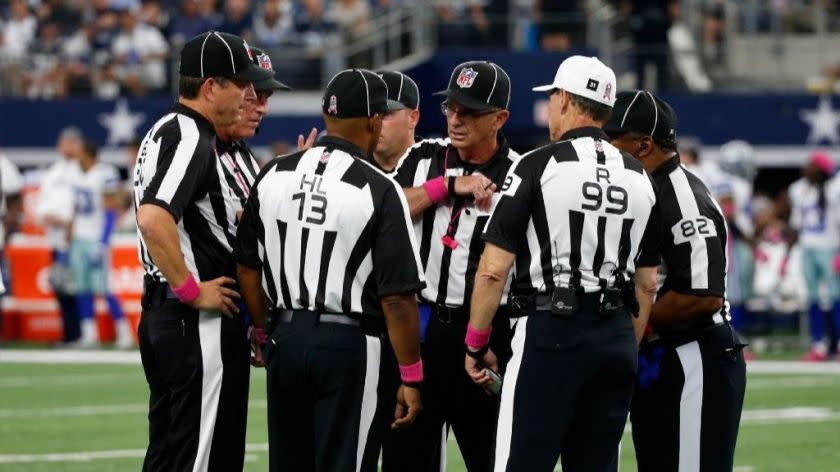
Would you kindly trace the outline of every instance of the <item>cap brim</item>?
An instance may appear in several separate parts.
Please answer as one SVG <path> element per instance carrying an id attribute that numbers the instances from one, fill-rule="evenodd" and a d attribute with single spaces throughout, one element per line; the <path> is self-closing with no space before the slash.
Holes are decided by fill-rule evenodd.
<path id="1" fill-rule="evenodd" d="M 433 93 L 436 96 L 444 96 L 472 110 L 482 111 L 497 108 L 495 106 L 474 98 L 459 90 L 454 90 L 448 89 Z"/>
<path id="2" fill-rule="evenodd" d="M 406 105 L 398 101 L 389 99 L 387 101 L 387 111 L 397 111 L 399 110 L 408 108 Z"/>
<path id="3" fill-rule="evenodd" d="M 278 90 L 292 90 L 291 87 L 279 81 L 274 78 L 270 78 L 270 79 L 258 81 L 253 83 L 255 91 Z"/>
<path id="4" fill-rule="evenodd" d="M 531 88 L 533 91 L 540 92 L 550 91 L 559 88 L 554 84 L 551 84 L 547 85 L 539 86 Z"/>
<path id="5" fill-rule="evenodd" d="M 256 82 L 274 78 L 274 73 L 273 72 L 253 64 L 251 66 L 244 70 L 238 73 L 226 77 L 235 80 L 240 80 L 252 82 Z"/>

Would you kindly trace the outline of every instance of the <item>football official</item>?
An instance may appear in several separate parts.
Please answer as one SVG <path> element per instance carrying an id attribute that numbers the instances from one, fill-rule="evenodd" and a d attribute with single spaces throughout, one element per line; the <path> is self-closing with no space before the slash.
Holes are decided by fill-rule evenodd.
<path id="1" fill-rule="evenodd" d="M 611 114 L 614 101 L 615 76 L 612 70 L 593 57 L 573 56 L 561 63 L 553 83 L 533 90 L 549 92 L 549 126 L 552 143 L 523 156 L 509 171 L 501 196 L 483 234 L 486 244 L 476 276 L 467 335 L 466 371 L 479 384 L 489 381 L 485 367 L 494 361 L 487 350 L 493 320 L 513 263 L 517 266 L 508 309 L 517 317 L 512 342 L 513 353 L 504 380 L 492 471 L 553 471 L 559 455 L 564 472 L 593 472 L 613 470 L 630 403 L 637 368 L 637 341 L 652 304 L 658 262 L 656 201 L 652 182 L 638 161 L 610 145 L 601 127 Z M 629 278 L 635 278 L 635 293 L 641 305 L 636 322 L 623 301 L 633 296 Z"/>
<path id="2" fill-rule="evenodd" d="M 405 198 L 397 185 L 368 162 L 377 143 L 387 100 L 387 85 L 377 74 L 362 69 L 340 71 L 325 88 L 322 107 L 327 135 L 317 140 L 312 148 L 270 162 L 261 170 L 247 202 L 237 238 L 238 273 L 243 296 L 257 326 L 268 320 L 264 355 L 267 371 L 270 471 L 376 471 L 382 432 L 390 422 L 379 408 L 381 338 L 386 328 L 396 354 L 403 384 L 397 393 L 397 408 L 390 411 L 395 429 L 412 422 L 421 408 L 419 387 L 424 375 L 420 356 L 416 294 L 424 285 Z"/>
<path id="3" fill-rule="evenodd" d="M 384 172 L 389 173 L 394 170 L 399 160 L 411 146 L 415 144 L 415 129 L 420 119 L 419 104 L 419 90 L 415 82 L 409 76 L 397 71 L 379 71 L 378 73 L 386 83 L 388 87 L 388 108 L 383 118 L 382 132 L 373 155 L 375 164 Z"/>
<path id="4" fill-rule="evenodd" d="M 150 389 L 149 444 L 143 470 L 190 470 L 227 471 L 243 469 L 246 417 L 241 413 L 247 404 L 247 390 L 241 387 L 242 369 L 248 370 L 248 348 L 241 321 L 235 317 L 239 295 L 234 289 L 235 264 L 231 254 L 241 202 L 228 196 L 247 190 L 244 182 L 222 178 L 224 165 L 215 149 L 216 131 L 242 120 L 244 99 L 255 96 L 252 82 L 268 79 L 272 74 L 253 63 L 248 45 L 238 36 L 209 31 L 185 43 L 181 53 L 178 103 L 149 130 L 141 144 L 134 172 L 134 196 L 139 234 L 139 254 L 145 270 L 141 321 L 138 329 L 143 366 Z"/>
<path id="5" fill-rule="evenodd" d="M 651 174 L 657 186 L 660 209 L 662 255 L 666 276 L 650 315 L 650 327 L 640 350 L 638 383 L 630 413 L 639 472 L 691 471 L 731 472 L 746 383 L 743 344 L 731 325 L 726 298 L 727 232 L 724 216 L 705 185 L 693 174 L 681 166 L 676 147 L 676 117 L 671 107 L 652 93 L 642 90 L 619 93 L 613 115 L 605 127 L 615 146 L 634 155 Z"/>
<path id="6" fill-rule="evenodd" d="M 246 95 L 241 119 L 229 126 L 217 128 L 217 137 L 215 145 L 222 175 L 232 193 L 232 197 L 238 200 L 235 204 L 235 219 L 238 224 L 246 201 L 260 168 L 253 154 L 245 140 L 255 135 L 262 119 L 267 112 L 268 99 L 277 90 L 289 90 L 289 87 L 275 79 L 271 61 L 267 53 L 257 48 L 251 47 L 253 63 L 270 72 L 271 77 L 252 83 L 255 93 Z M 228 432 L 232 438 L 245 438 L 247 424 L 249 384 L 250 379 L 247 323 L 250 323 L 246 311 L 242 315 L 242 322 L 239 333 L 235 338 L 237 347 L 228 351 L 227 356 L 228 365 L 235 364 L 236 368 L 228 368 L 226 373 L 229 380 L 230 391 L 236 390 L 236 394 L 221 398 L 231 413 L 223 419 L 218 419 L 216 427 Z M 255 343 L 256 332 L 251 330 L 251 342 Z M 229 243 L 233 246 L 235 238 L 228 233 Z M 239 307 L 243 308 L 240 300 Z"/>
<path id="7" fill-rule="evenodd" d="M 495 63 L 475 61 L 461 64 L 454 69 L 446 90 L 436 93 L 445 97 L 441 107 L 447 123 L 448 139 L 425 139 L 415 145 L 400 159 L 394 178 L 404 189 L 410 205 L 427 283 L 421 294 L 421 318 L 430 320 L 423 331 L 426 380 L 424 384 L 424 410 L 415 425 L 395 434 L 390 448 L 383 452 L 383 472 L 438 471 L 445 459 L 446 440 L 449 428 L 453 429 L 468 471 L 488 471 L 498 407 L 498 397 L 487 394 L 483 388 L 473 383 L 460 366 L 464 353 L 463 341 L 469 314 L 473 280 L 483 246 L 481 234 L 508 170 L 519 157 L 509 146 L 501 130 L 509 116 L 510 80 L 506 72 Z M 510 328 L 507 315 L 498 316 L 491 343 L 495 356 L 488 366 L 496 372 L 503 371 L 509 356 Z"/>

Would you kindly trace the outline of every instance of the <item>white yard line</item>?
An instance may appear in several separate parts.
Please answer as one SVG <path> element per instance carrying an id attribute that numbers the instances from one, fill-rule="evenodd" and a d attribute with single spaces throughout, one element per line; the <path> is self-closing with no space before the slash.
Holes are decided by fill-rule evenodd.
<path id="1" fill-rule="evenodd" d="M 7 388 L 37 386 L 37 387 L 79 385 L 104 385 L 123 384 L 131 382 L 140 382 L 143 378 L 135 374 L 97 373 L 99 374 L 77 374 L 18 376 L 13 376 L 0 378 L 0 388 Z"/>
<path id="2" fill-rule="evenodd" d="M 833 376 L 794 376 L 790 377 L 762 378 L 750 378 L 747 383 L 747 391 L 762 390 L 768 390 L 791 389 L 818 387 L 840 385 L 840 378 Z"/>
<path id="3" fill-rule="evenodd" d="M 136 458 L 144 458 L 146 451 L 145 449 L 125 449 L 121 450 L 114 450 L 94 451 L 59 453 L 41 454 L 24 454 L 0 455 L 0 464 L 21 463 L 52 462 L 87 462 L 97 460 Z M 246 451 L 250 453 L 264 452 L 268 451 L 268 445 L 264 443 L 253 443 L 246 445 Z M 253 455 L 252 458 L 256 459 Z"/>
<path id="4" fill-rule="evenodd" d="M 80 350 L 58 349 L 50 350 L 25 350 L 3 349 L 0 353 L 0 363 L 52 364 L 106 364 L 129 365 L 141 365 L 139 351 Z"/>
<path id="5" fill-rule="evenodd" d="M 6 408 L 0 409 L 0 419 L 19 418 L 71 417 L 94 416 L 101 416 L 148 413 L 148 404 L 142 403 L 132 403 L 130 404 L 88 405 L 67 406 L 63 407 L 33 408 Z M 249 408 L 263 410 L 267 408 L 267 404 L 265 400 L 254 400 L 249 402 Z"/>
<path id="6" fill-rule="evenodd" d="M 763 373 L 774 374 L 808 374 L 831 375 L 840 375 L 840 362 L 829 361 L 825 362 L 809 362 L 787 361 L 752 361 L 747 363 L 747 372 L 751 374 Z"/>

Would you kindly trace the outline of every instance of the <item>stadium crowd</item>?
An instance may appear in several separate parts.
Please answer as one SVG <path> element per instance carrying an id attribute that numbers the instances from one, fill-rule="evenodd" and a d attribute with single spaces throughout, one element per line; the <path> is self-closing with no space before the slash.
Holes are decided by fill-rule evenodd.
<path id="1" fill-rule="evenodd" d="M 376 32 L 371 23 L 377 16 L 394 9 L 406 8 L 413 3 L 402 0 L 3 0 L 0 5 L 0 94 L 43 99 L 90 96 L 106 99 L 122 96 L 165 94 L 171 91 L 173 55 L 188 38 L 208 29 L 239 35 L 257 47 L 314 59 L 332 45 L 363 38 Z M 740 2 L 734 10 L 731 2 L 719 0 L 688 2 L 697 6 L 699 15 L 680 6 L 686 2 L 667 0 L 630 1 L 626 0 L 566 1 L 530 0 L 434 0 L 438 47 L 510 47 L 513 22 L 525 24 L 517 43 L 526 50 L 567 51 L 585 49 L 592 18 L 608 12 L 616 15 L 614 37 L 634 45 L 637 85 L 652 88 L 684 88 L 701 91 L 710 90 L 715 72 L 725 67 L 725 45 L 727 30 L 733 27 L 742 32 L 812 32 L 817 19 L 809 16 L 811 1 Z M 840 30 L 837 2 L 824 2 L 829 14 L 826 20 L 829 31 Z M 655 83 L 645 77 L 644 67 L 649 64 L 655 67 Z"/>

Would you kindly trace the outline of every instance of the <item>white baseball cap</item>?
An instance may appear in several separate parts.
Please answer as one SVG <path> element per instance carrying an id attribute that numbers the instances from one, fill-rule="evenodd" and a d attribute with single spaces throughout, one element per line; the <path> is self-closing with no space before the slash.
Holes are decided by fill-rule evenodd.
<path id="1" fill-rule="evenodd" d="M 553 84 L 534 87 L 533 91 L 547 91 L 555 89 L 561 89 L 573 94 L 581 96 L 612 107 L 615 102 L 616 80 L 615 73 L 597 58 L 577 55 L 568 58 L 562 62 L 558 68 Z"/>

